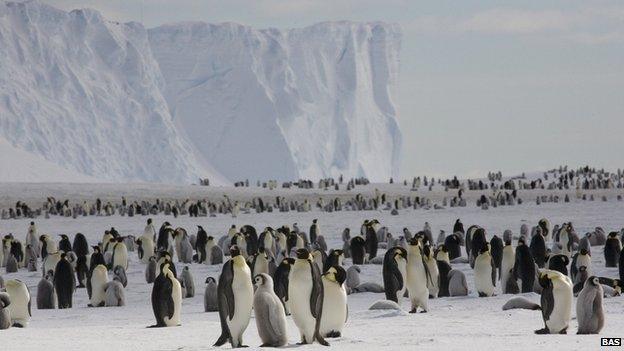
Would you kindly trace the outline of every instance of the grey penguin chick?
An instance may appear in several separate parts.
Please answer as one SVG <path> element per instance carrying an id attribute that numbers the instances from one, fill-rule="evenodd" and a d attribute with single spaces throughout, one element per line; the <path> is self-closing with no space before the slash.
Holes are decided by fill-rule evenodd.
<path id="1" fill-rule="evenodd" d="M 116 276 L 121 284 L 122 284 L 124 288 L 127 286 L 127 278 L 126 271 L 123 266 L 118 265 L 113 269 L 114 279 Z"/>
<path id="2" fill-rule="evenodd" d="M 57 299 L 55 290 L 53 284 L 53 272 L 49 271 L 40 281 L 37 286 L 37 298 L 36 296 L 37 309 L 55 309 Z"/>
<path id="3" fill-rule="evenodd" d="M 105 307 L 118 306 L 125 306 L 125 295 L 123 285 L 119 278 L 120 277 L 115 276 L 112 281 L 108 282 L 104 287 L 105 291 Z"/>
<path id="4" fill-rule="evenodd" d="M 0 292 L 0 330 L 4 330 L 11 327 L 11 321 L 10 312 L 8 308 L 10 304 L 10 296 L 4 292 Z"/>
<path id="5" fill-rule="evenodd" d="M 217 281 L 212 277 L 208 277 L 205 282 L 206 282 L 206 286 L 204 294 L 204 312 L 218 312 L 218 308 Z"/>
<path id="6" fill-rule="evenodd" d="M 577 334 L 598 334 L 604 326 L 603 293 L 603 289 L 598 277 L 592 276 L 585 281 L 584 286 L 578 296 L 576 308 L 578 325 L 578 330 Z"/>
<path id="7" fill-rule="evenodd" d="M 285 311 L 281 301 L 275 293 L 273 287 L 273 280 L 268 274 L 262 273 L 255 276 L 254 281 L 257 289 L 254 295 L 253 306 L 255 313 L 255 317 L 258 333 L 262 341 L 261 347 L 278 347 L 286 345 L 287 341 Z"/>
<path id="8" fill-rule="evenodd" d="M 195 289 L 194 280 L 188 266 L 185 266 L 182 272 L 181 277 L 182 282 L 183 280 L 183 285 L 185 288 L 185 293 L 184 297 L 188 298 L 190 297 L 191 298 L 195 296 Z"/>
<path id="9" fill-rule="evenodd" d="M 151 256 L 146 267 L 145 273 L 145 277 L 148 284 L 154 283 L 156 276 L 157 262 L 155 257 Z"/>
<path id="10" fill-rule="evenodd" d="M 541 309 L 540 305 L 535 303 L 524 297 L 514 297 L 509 300 L 503 305 L 502 310 L 519 309 L 539 310 Z"/>
<path id="11" fill-rule="evenodd" d="M 345 285 L 346 285 L 347 289 L 353 289 L 360 285 L 360 279 L 359 274 L 361 271 L 360 267 L 356 265 L 353 265 L 347 269 L 347 277 Z"/>
<path id="12" fill-rule="evenodd" d="M 462 271 L 453 269 L 448 273 L 449 285 L 449 293 L 451 297 L 456 296 L 464 296 L 468 295 L 468 289 L 465 275 Z"/>

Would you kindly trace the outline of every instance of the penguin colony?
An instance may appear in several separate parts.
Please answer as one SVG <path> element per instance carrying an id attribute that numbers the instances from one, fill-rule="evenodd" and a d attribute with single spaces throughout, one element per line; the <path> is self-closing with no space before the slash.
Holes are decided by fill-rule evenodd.
<path id="1" fill-rule="evenodd" d="M 540 305 L 520 297 L 510 299 L 503 309 L 541 310 L 544 326 L 534 331 L 538 334 L 566 334 L 570 326 L 575 295 L 578 334 L 598 334 L 604 326 L 603 297 L 620 296 L 624 257 L 622 232 L 605 233 L 600 227 L 582 237 L 577 234 L 571 222 L 553 225 L 545 217 L 530 228 L 524 223 L 518 236 L 507 230 L 501 236 L 489 234 L 477 224 L 466 228 L 458 218 L 453 225 L 453 235 L 440 234 L 434 244 L 429 224 L 413 234 L 405 227 L 402 236 L 395 238 L 375 219 L 364 221 L 358 234 L 352 237 L 348 228 L 342 234 L 345 246 L 327 249 L 318 220 L 314 220 L 310 229 L 316 239 L 315 243 L 296 225 L 277 228 L 266 227 L 260 234 L 250 225 L 229 227 L 228 233 L 216 240 L 198 225 L 196 234 L 190 235 L 182 228 L 174 228 L 165 221 L 157 231 L 149 218 L 141 236 L 129 239 L 112 228 L 104 233 L 101 242 L 90 248 L 83 234 L 77 233 L 72 244 L 67 235 L 62 235 L 57 243 L 47 234 L 38 235 L 37 251 L 27 253 L 36 243 L 31 237 L 39 233 L 33 221 L 27 230 L 26 247 L 11 234 L 2 239 L 3 266 L 10 267 L 13 258 L 19 269 L 27 269 L 26 256 L 38 263 L 42 277 L 37 287 L 36 309 L 73 308 L 73 295 L 82 287 L 86 288 L 90 307 L 125 306 L 124 289 L 129 283 L 126 274 L 130 245 L 139 261 L 145 263 L 146 281 L 153 284 L 151 298 L 155 322 L 151 327 L 181 326 L 182 299 L 195 296 L 195 282 L 187 264 L 217 264 L 224 261 L 220 276 L 205 278 L 204 312 L 219 312 L 222 332 L 215 345 L 245 346 L 243 336 L 254 312 L 256 325 L 263 346 L 287 346 L 286 319 L 290 315 L 300 333 L 299 343 L 329 345 L 328 339 L 342 337 L 348 317 L 347 294 L 362 292 L 384 293 L 386 300 L 400 304 L 404 299 L 410 303 L 410 313 L 429 312 L 428 300 L 441 297 L 469 295 L 465 273 L 452 267 L 458 263 L 468 263 L 474 271 L 474 295 L 481 297 L 524 292 L 540 293 Z M 0 299 L 0 326 L 4 329 L 11 327 L 28 327 L 32 315 L 30 290 L 20 280 L 2 280 Z M 344 260 L 348 255 L 354 263 L 382 265 L 383 286 L 360 280 L 358 265 L 344 266 Z M 618 277 L 601 277 L 593 274 L 591 247 L 603 244 L 603 254 L 606 267 L 620 267 Z M 179 272 L 174 262 L 185 265 Z M 378 256 L 379 249 L 386 249 L 383 256 Z M 193 251 L 189 254 L 186 241 Z"/>

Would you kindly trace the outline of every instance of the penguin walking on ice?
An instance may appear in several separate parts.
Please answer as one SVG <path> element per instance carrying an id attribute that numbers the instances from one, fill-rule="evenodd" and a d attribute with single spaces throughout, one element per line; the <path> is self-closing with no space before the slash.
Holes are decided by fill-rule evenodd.
<path id="1" fill-rule="evenodd" d="M 565 276 L 559 272 L 547 269 L 540 271 L 538 279 L 540 284 L 543 289 L 541 296 L 541 306 L 543 319 L 545 324 L 545 328 L 534 331 L 537 334 L 566 334 L 571 318 L 571 313 L 573 298 L 572 284 L 569 277 Z"/>
<path id="2" fill-rule="evenodd" d="M 242 254 L 241 249 L 235 245 L 229 249 L 231 258 L 223 265 L 222 272 L 219 278 L 218 289 L 219 314 L 220 318 L 222 333 L 213 346 L 221 346 L 229 341 L 233 348 L 244 347 L 242 337 L 248 325 L 250 320 L 253 302 L 253 289 L 251 276 L 251 272 Z"/>
<path id="3" fill-rule="evenodd" d="M 585 281 L 584 286 L 578 296 L 576 306 L 576 312 L 578 324 L 578 330 L 577 334 L 598 334 L 602 329 L 604 324 L 603 296 L 604 292 L 601 283 L 598 277 L 592 276 Z"/>
<path id="4" fill-rule="evenodd" d="M 323 308 L 323 286 L 319 269 L 314 263 L 308 250 L 301 248 L 296 251 L 297 258 L 291 268 L 289 278 L 288 294 L 290 303 L 292 317 L 301 335 L 301 344 L 311 344 L 314 340 L 318 341 L 321 345 L 328 346 L 327 341 L 320 335 L 319 331 Z"/>
<path id="5" fill-rule="evenodd" d="M 11 320 L 12 327 L 24 328 L 28 326 L 31 316 L 31 297 L 27 286 L 22 281 L 15 279 L 5 281 L 5 288 L 10 298 L 10 303 L 8 306 L 8 310 Z"/>
<path id="6" fill-rule="evenodd" d="M 346 278 L 346 271 L 340 266 L 332 266 L 322 275 L 323 291 L 323 308 L 319 330 L 319 334 L 324 337 L 331 338 L 341 337 L 343 329 L 348 317 L 347 294 L 344 285 Z"/>
<path id="7" fill-rule="evenodd" d="M 390 300 L 398 303 L 404 295 L 406 288 L 407 251 L 401 247 L 394 247 L 387 251 L 384 257 L 382 272 L 385 295 L 387 300 Z"/>
<path id="8" fill-rule="evenodd" d="M 426 263 L 425 263 L 422 250 L 418 239 L 415 237 L 410 240 L 407 252 L 407 267 L 406 271 L 407 279 L 407 286 L 411 307 L 410 313 L 416 313 L 419 306 L 422 310 L 422 314 L 428 312 L 428 303 L 429 291 L 427 287 L 430 278 Z"/>
<path id="9" fill-rule="evenodd" d="M 257 289 L 254 295 L 253 306 L 258 333 L 262 342 L 261 347 L 280 347 L 287 344 L 287 338 L 285 312 L 281 301 L 274 291 L 272 278 L 268 274 L 262 273 L 255 276 L 254 281 Z"/>
<path id="10" fill-rule="evenodd" d="M 172 263 L 169 259 L 165 259 L 160 266 L 160 272 L 156 278 L 152 289 L 151 298 L 152 306 L 156 321 L 156 324 L 150 327 L 165 327 L 180 326 L 180 321 L 182 298 L 182 289 L 180 283 L 171 270 L 170 267 Z"/>
<path id="11" fill-rule="evenodd" d="M 487 297 L 494 296 L 496 283 L 496 268 L 490 252 L 489 243 L 484 243 L 477 256 L 475 259 L 474 271 L 475 285 L 475 289 L 477 290 L 479 297 Z"/>

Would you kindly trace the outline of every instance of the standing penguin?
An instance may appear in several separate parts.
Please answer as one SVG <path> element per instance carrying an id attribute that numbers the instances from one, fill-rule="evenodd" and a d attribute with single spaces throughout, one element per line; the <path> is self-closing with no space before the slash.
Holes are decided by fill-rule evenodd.
<path id="1" fill-rule="evenodd" d="M 398 303 L 403 296 L 406 289 L 407 251 L 401 247 L 394 247 L 387 251 L 384 257 L 382 271 L 385 295 L 387 300 L 390 300 Z"/>
<path id="2" fill-rule="evenodd" d="M 108 273 L 105 265 L 100 264 L 92 269 L 90 280 L 90 300 L 89 307 L 99 307 L 104 306 L 105 298 L 105 287 L 108 282 Z"/>
<path id="3" fill-rule="evenodd" d="M 325 346 L 329 345 L 319 333 L 320 324 L 322 316 L 323 306 L 323 287 L 319 269 L 312 261 L 311 254 L 305 249 L 297 249 L 297 258 L 290 271 L 289 278 L 288 294 L 290 303 L 292 317 L 300 332 L 302 344 L 311 344 L 315 340 Z"/>
<path id="4" fill-rule="evenodd" d="M 521 237 L 516 248 L 516 258 L 513 270 L 513 276 L 521 281 L 521 293 L 533 292 L 536 273 L 536 267 L 528 246 L 525 244 L 523 236 Z"/>
<path id="5" fill-rule="evenodd" d="M 499 273 L 499 277 L 502 264 L 504 244 L 502 239 L 495 235 L 494 235 L 490 241 L 490 252 L 495 266 Z"/>
<path id="6" fill-rule="evenodd" d="M 319 331 L 321 336 L 329 338 L 341 337 L 343 328 L 348 316 L 347 296 L 344 284 L 346 277 L 346 271 L 340 266 L 332 266 L 322 275 L 323 291 L 323 307 Z"/>
<path id="7" fill-rule="evenodd" d="M 37 286 L 37 298 L 36 296 L 37 309 L 55 309 L 57 299 L 53 284 L 54 278 L 54 273 L 50 270 L 40 281 Z"/>
<path id="8" fill-rule="evenodd" d="M 39 257 L 41 253 L 40 246 L 38 238 L 37 230 L 36 226 L 34 222 L 30 222 L 25 242 L 26 245 L 30 245 L 36 253 L 37 257 Z"/>
<path id="9" fill-rule="evenodd" d="M 566 334 L 571 318 L 571 313 L 573 298 L 572 284 L 569 278 L 559 272 L 545 269 L 539 273 L 539 283 L 543 290 L 541 296 L 541 306 L 543 319 L 545 323 L 545 328 L 534 331 L 537 334 Z"/>
<path id="10" fill-rule="evenodd" d="M 365 247 L 365 251 L 367 255 L 367 259 L 365 261 L 369 261 L 377 256 L 378 244 L 378 239 L 375 230 L 372 225 L 368 225 L 366 230 Z"/>
<path id="11" fill-rule="evenodd" d="M 151 256 L 148 263 L 146 267 L 145 274 L 146 281 L 149 285 L 150 284 L 154 282 L 156 277 L 157 263 L 156 258 L 155 256 Z"/>
<path id="12" fill-rule="evenodd" d="M 503 249 L 501 264 L 500 274 L 501 288 L 503 294 L 514 294 L 520 292 L 513 287 L 517 287 L 516 277 L 513 274 L 513 270 L 515 262 L 515 251 L 512 245 L 512 240 L 510 235 L 508 238 L 505 238 L 505 245 Z M 514 284 L 509 284 L 512 279 Z M 513 289 L 508 289 L 511 287 Z"/>
<path id="13" fill-rule="evenodd" d="M 429 292 L 427 287 L 429 279 L 430 279 L 426 264 L 424 260 L 423 253 L 418 239 L 415 237 L 410 240 L 407 252 L 407 267 L 406 271 L 407 279 L 407 287 L 411 304 L 411 308 L 410 313 L 416 313 L 419 306 L 421 308 L 423 313 L 428 311 L 428 300 Z"/>
<path id="14" fill-rule="evenodd" d="M 190 298 L 194 297 L 195 293 L 195 289 L 194 280 L 188 266 L 185 266 L 182 271 L 181 278 L 180 278 L 183 282 L 186 291 L 185 298 Z"/>
<path id="15" fill-rule="evenodd" d="M 113 247 L 112 263 L 112 267 L 120 266 L 127 270 L 128 266 L 128 252 L 127 247 L 124 242 L 124 237 L 118 237 Z"/>
<path id="16" fill-rule="evenodd" d="M 64 252 L 61 256 L 61 260 L 58 262 L 54 271 L 54 285 L 57 296 L 59 309 L 72 308 L 72 299 L 76 284 L 73 268 L 70 263 L 66 258 Z"/>
<path id="17" fill-rule="evenodd" d="M 446 237 L 444 242 L 444 246 L 447 250 L 449 255 L 449 259 L 452 260 L 456 258 L 461 257 L 461 241 L 460 237 L 456 234 L 453 234 Z"/>
<path id="18" fill-rule="evenodd" d="M 124 288 L 122 283 L 116 275 L 112 281 L 108 282 L 104 287 L 105 292 L 105 296 L 104 305 L 107 307 L 117 306 L 122 307 L 120 306 L 125 306 L 125 299 Z"/>
<path id="19" fill-rule="evenodd" d="M 72 251 L 72 245 L 67 235 L 63 234 L 60 234 L 61 240 L 60 240 L 58 245 L 58 249 L 66 253 Z"/>
<path id="20" fill-rule="evenodd" d="M 318 223 L 317 224 L 318 219 L 313 219 L 312 224 L 310 228 L 310 243 L 315 243 L 317 239 L 317 238 L 320 234 L 319 230 Z"/>
<path id="21" fill-rule="evenodd" d="M 218 289 L 216 280 L 212 277 L 208 277 L 205 282 L 206 286 L 204 296 L 204 312 L 219 312 L 218 301 Z"/>
<path id="22" fill-rule="evenodd" d="M 0 330 L 10 329 L 11 325 L 11 319 L 10 312 L 8 308 L 10 305 L 10 296 L 4 292 L 0 292 Z"/>
<path id="23" fill-rule="evenodd" d="M 244 347 L 242 339 L 243 334 L 247 327 L 251 316 L 253 297 L 253 289 L 252 285 L 251 272 L 242 254 L 242 250 L 235 246 L 230 247 L 230 260 L 223 265 L 222 272 L 219 278 L 218 286 L 219 312 L 222 333 L 213 346 L 220 346 L 229 341 L 233 347 Z"/>
<path id="24" fill-rule="evenodd" d="M 570 262 L 569 257 L 563 254 L 555 254 L 557 255 L 552 255 L 549 257 L 548 264 L 548 269 L 558 271 L 564 275 L 568 276 L 568 271 L 567 266 Z"/>
<path id="25" fill-rule="evenodd" d="M 31 297 L 26 284 L 16 279 L 5 281 L 5 288 L 10 298 L 10 305 L 8 305 L 9 314 L 11 319 L 12 326 L 22 328 L 27 327 L 30 321 L 31 315 Z"/>
<path id="26" fill-rule="evenodd" d="M 138 257 L 142 263 L 148 263 L 151 257 L 153 257 L 155 253 L 154 250 L 154 242 L 151 235 L 143 235 L 136 240 L 137 249 L 137 253 Z"/>
<path id="27" fill-rule="evenodd" d="M 197 239 L 196 240 L 197 262 L 200 263 L 210 264 L 210 259 L 208 258 L 209 252 L 208 247 L 207 249 L 208 236 L 207 232 L 203 228 L 203 227 L 198 225 L 198 230 L 196 235 Z M 213 243 L 214 245 L 214 240 Z"/>
<path id="28" fill-rule="evenodd" d="M 620 241 L 618 238 L 618 232 L 610 232 L 605 243 L 604 249 L 605 263 L 605 267 L 617 267 L 620 254 L 621 250 L 621 246 Z"/>
<path id="29" fill-rule="evenodd" d="M 584 286 L 577 298 L 576 311 L 578 326 L 578 330 L 577 334 L 598 334 L 602 329 L 604 325 L 603 296 L 604 292 L 598 277 L 592 276 L 585 281 Z"/>
<path id="30" fill-rule="evenodd" d="M 365 241 L 360 235 L 353 237 L 350 241 L 350 251 L 352 259 L 353 264 L 357 264 L 359 265 L 364 264 L 364 260 L 366 251 L 365 246 Z"/>
<path id="31" fill-rule="evenodd" d="M 464 296 L 468 295 L 468 288 L 466 278 L 464 273 L 459 270 L 453 269 L 448 272 L 449 282 L 449 296 L 453 297 L 454 296 Z"/>
<path id="32" fill-rule="evenodd" d="M 426 244 L 423 248 L 423 256 L 426 266 L 430 276 L 427 285 L 429 292 L 429 298 L 437 298 L 439 293 L 440 279 L 437 262 L 434 256 L 434 252 L 430 245 Z"/>
<path id="33" fill-rule="evenodd" d="M 285 311 L 286 315 L 290 315 L 288 300 L 288 293 L 289 277 L 291 266 L 294 264 L 295 260 L 294 258 L 284 258 L 278 266 L 274 274 L 274 290 L 276 294 L 281 301 L 284 306 Z"/>
<path id="34" fill-rule="evenodd" d="M 160 265 L 160 272 L 156 278 L 152 289 L 151 298 L 152 306 L 156 321 L 156 324 L 150 327 L 165 327 L 180 326 L 180 321 L 182 298 L 182 291 L 181 286 L 178 280 L 170 269 L 171 261 L 167 259 Z"/>
<path id="35" fill-rule="evenodd" d="M 477 257 L 475 259 L 474 273 L 475 283 L 475 288 L 480 298 L 481 297 L 487 297 L 494 296 L 496 281 L 496 270 L 493 259 L 490 253 L 489 244 L 485 243 L 479 252 Z"/>
<path id="36" fill-rule="evenodd" d="M 542 234 L 542 230 L 538 228 L 537 232 L 532 238 L 530 244 L 530 251 L 533 258 L 535 262 L 539 268 L 544 268 L 546 259 L 546 249 L 545 238 Z"/>
<path id="37" fill-rule="evenodd" d="M 255 276 L 254 281 L 257 289 L 254 295 L 253 306 L 258 333 L 262 341 L 261 347 L 280 347 L 287 344 L 286 322 L 284 309 L 281 301 L 274 291 L 272 278 L 268 274 L 262 273 Z"/>

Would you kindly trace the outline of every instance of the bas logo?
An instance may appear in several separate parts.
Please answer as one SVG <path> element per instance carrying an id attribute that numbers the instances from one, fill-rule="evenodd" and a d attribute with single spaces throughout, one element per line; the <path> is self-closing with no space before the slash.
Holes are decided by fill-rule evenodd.
<path id="1" fill-rule="evenodd" d="M 622 346 L 622 339 L 620 338 L 601 338 L 601 346 Z"/>

